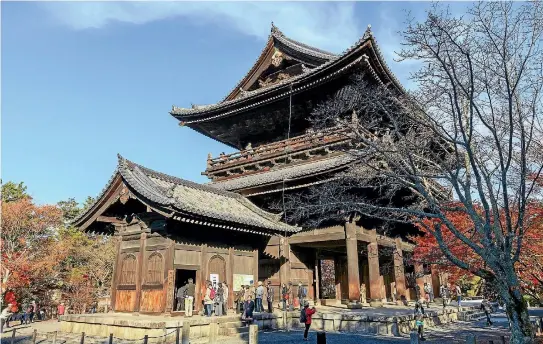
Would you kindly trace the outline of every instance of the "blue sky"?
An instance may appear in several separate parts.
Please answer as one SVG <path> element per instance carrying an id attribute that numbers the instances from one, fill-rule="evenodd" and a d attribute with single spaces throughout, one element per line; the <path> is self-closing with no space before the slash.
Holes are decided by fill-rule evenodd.
<path id="1" fill-rule="evenodd" d="M 400 38 L 397 32 L 402 28 L 407 9 L 420 18 L 430 3 L 402 2 L 317 3 L 299 2 L 228 3 L 224 2 L 92 2 L 2 2 L 1 70 L 2 94 L 2 181 L 24 181 L 35 200 L 40 203 L 54 203 L 72 196 L 81 201 L 88 195 L 97 196 L 115 169 L 118 153 L 149 168 L 198 182 L 207 182 L 200 174 L 205 168 L 207 153 L 215 155 L 230 149 L 187 128 L 182 128 L 168 113 L 172 105 L 189 107 L 191 103 L 204 104 L 217 102 L 230 91 L 254 63 L 266 41 L 272 20 L 289 37 L 338 53 L 347 48 L 359 38 L 370 24 L 390 67 L 404 84 L 409 87 L 408 74 L 417 65 L 409 62 L 394 63 L 394 51 L 400 48 Z"/>

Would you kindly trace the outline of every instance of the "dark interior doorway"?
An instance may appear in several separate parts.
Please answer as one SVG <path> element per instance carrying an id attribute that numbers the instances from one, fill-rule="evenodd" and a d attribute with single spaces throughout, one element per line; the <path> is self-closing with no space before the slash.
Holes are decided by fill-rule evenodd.
<path id="1" fill-rule="evenodd" d="M 174 311 L 184 311 L 184 299 L 178 305 L 177 295 L 178 289 L 182 287 L 188 283 L 188 278 L 192 278 L 194 283 L 196 283 L 196 270 L 176 269 L 175 282 L 175 288 L 174 303 L 173 307 Z"/>

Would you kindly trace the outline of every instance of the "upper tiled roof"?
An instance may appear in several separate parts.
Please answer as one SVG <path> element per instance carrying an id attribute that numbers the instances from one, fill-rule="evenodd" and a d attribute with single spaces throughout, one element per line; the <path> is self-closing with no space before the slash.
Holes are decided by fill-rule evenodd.
<path id="1" fill-rule="evenodd" d="M 119 163 L 114 176 L 120 174 L 126 184 L 136 192 L 137 196 L 166 208 L 183 213 L 222 221 L 246 227 L 253 227 L 284 232 L 295 232 L 299 229 L 288 225 L 279 220 L 281 214 L 274 214 L 264 211 L 242 196 L 236 193 L 221 190 L 208 186 L 195 183 L 155 171 L 127 160 L 119 155 Z M 104 196 L 111 183 L 111 181 L 96 201 Z M 75 224 L 86 215 L 84 213 L 74 220 Z M 90 206 L 88 211 L 94 207 Z"/>
<path id="2" fill-rule="evenodd" d="M 239 190 L 252 187 L 279 182 L 280 181 L 300 178 L 329 171 L 347 165 L 356 159 L 353 155 L 342 154 L 337 156 L 327 158 L 323 158 L 316 161 L 293 165 L 249 175 L 222 181 L 213 182 L 207 185 L 220 190 Z"/>
<path id="3" fill-rule="evenodd" d="M 385 61 L 380 51 L 369 26 L 362 37 L 354 44 L 342 53 L 338 55 L 318 51 L 317 49 L 285 37 L 282 33 L 274 33 L 273 27 L 271 38 L 293 45 L 301 49 L 308 49 L 314 54 L 330 54 L 325 62 L 294 77 L 286 79 L 271 86 L 248 92 L 242 97 L 231 99 L 227 98 L 220 102 L 213 104 L 194 106 L 192 108 L 172 107 L 170 114 L 186 124 L 196 123 L 205 120 L 200 117 L 212 112 L 218 114 L 206 118 L 205 121 L 224 116 L 263 104 L 299 91 L 325 81 L 335 75 L 346 71 L 362 61 L 368 61 L 370 57 L 364 54 L 351 62 L 352 53 L 356 52 L 367 43 L 371 53 L 377 60 L 377 67 L 381 73 L 385 74 L 401 92 L 405 92 L 405 90 L 391 71 Z M 292 83 L 298 85 L 278 95 L 272 92 L 281 90 Z M 372 66 L 368 62 L 367 65 L 371 73 L 377 75 Z M 304 80 L 308 80 L 309 85 L 303 85 Z M 346 63 L 343 61 L 351 61 Z"/>

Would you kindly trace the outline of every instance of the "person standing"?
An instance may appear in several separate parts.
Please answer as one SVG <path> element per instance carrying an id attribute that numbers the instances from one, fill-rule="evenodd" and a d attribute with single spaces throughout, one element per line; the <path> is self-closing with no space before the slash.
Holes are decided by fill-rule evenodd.
<path id="1" fill-rule="evenodd" d="M 57 317 L 59 323 L 60 321 L 60 317 L 64 315 L 65 311 L 65 306 L 63 302 L 59 304 L 57 308 Z"/>
<path id="2" fill-rule="evenodd" d="M 460 287 L 457 283 L 455 287 L 457 302 L 457 307 L 460 308 L 461 306 L 462 296 L 462 292 Z"/>
<path id="3" fill-rule="evenodd" d="M 209 282 L 206 289 L 204 299 L 204 305 L 207 318 L 208 317 L 210 317 L 212 313 L 212 308 L 214 295 L 215 293 L 213 289 L 212 290 L 212 286 L 211 282 Z"/>
<path id="4" fill-rule="evenodd" d="M 442 299 L 443 309 L 445 309 L 448 303 L 447 298 L 449 293 L 448 289 L 446 285 L 441 285 L 440 288 L 440 295 Z"/>
<path id="5" fill-rule="evenodd" d="M 219 283 L 215 295 L 214 301 L 215 315 L 218 316 L 222 316 L 223 314 L 224 293 L 224 290 L 222 286 L 222 283 Z"/>
<path id="6" fill-rule="evenodd" d="M 264 296 L 264 293 L 265 289 L 264 289 L 262 281 L 259 281 L 258 284 L 258 288 L 257 286 L 255 294 L 256 306 L 256 312 L 262 312 L 263 310 L 263 305 L 262 300 Z"/>
<path id="7" fill-rule="evenodd" d="M 307 289 L 303 286 L 301 282 L 299 282 L 298 289 L 298 297 L 300 305 L 300 309 L 301 311 L 304 307 L 305 301 L 307 294 Z"/>
<path id="8" fill-rule="evenodd" d="M 189 278 L 187 284 L 184 286 L 185 290 L 184 294 L 185 296 L 184 302 L 185 304 L 185 316 L 192 317 L 193 313 L 193 308 L 195 292 L 195 285 L 192 278 Z"/>
<path id="9" fill-rule="evenodd" d="M 309 307 L 309 303 L 305 300 L 303 307 L 302 312 L 305 312 L 305 324 L 304 339 L 302 340 L 307 341 L 308 339 L 308 332 L 311 326 L 312 320 L 312 315 L 316 313 L 316 311 L 315 307 L 314 307 L 310 309 Z"/>
<path id="10" fill-rule="evenodd" d="M 268 309 L 268 313 L 273 313 L 273 305 L 274 293 L 273 288 L 271 285 L 271 281 L 268 280 L 266 290 L 266 296 Z"/>
<path id="11" fill-rule="evenodd" d="M 283 311 L 285 311 L 287 310 L 288 300 L 289 295 L 287 286 L 283 283 L 281 288 L 281 292 L 283 307 Z"/>
<path id="12" fill-rule="evenodd" d="M 426 281 L 423 288 L 425 293 L 425 299 L 427 308 L 428 308 L 431 301 L 431 289 L 428 283 Z"/>
<path id="13" fill-rule="evenodd" d="M 487 325 L 491 327 L 492 323 L 490 316 L 491 311 L 492 313 L 492 308 L 489 301 L 485 298 L 482 302 L 480 307 L 484 312 L 486 316 L 487 320 Z"/>
<path id="14" fill-rule="evenodd" d="M 228 305 L 229 295 L 229 288 L 226 282 L 223 282 L 223 314 L 226 315 L 228 314 L 228 309 L 229 309 Z"/>
<path id="15" fill-rule="evenodd" d="M 418 300 L 415 304 L 415 309 L 414 314 L 415 318 L 415 322 L 418 334 L 419 340 L 421 341 L 425 341 L 424 335 L 424 331 L 423 327 L 424 323 L 423 319 L 424 315 L 424 309 L 422 303 Z"/>
<path id="16" fill-rule="evenodd" d="M 181 311 L 185 310 L 185 304 L 184 300 L 185 296 L 185 286 L 182 286 L 177 289 L 176 298 L 177 304 L 176 311 Z"/>

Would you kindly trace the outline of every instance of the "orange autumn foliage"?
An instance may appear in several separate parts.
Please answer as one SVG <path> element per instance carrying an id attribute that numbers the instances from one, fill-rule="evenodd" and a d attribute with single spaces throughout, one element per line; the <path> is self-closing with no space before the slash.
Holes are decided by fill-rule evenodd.
<path id="1" fill-rule="evenodd" d="M 62 222 L 62 214 L 58 207 L 49 205 L 39 206 L 34 204 L 31 198 L 26 197 L 19 200 L 8 202 L 2 202 L 2 232 L 0 237 L 1 263 L 0 276 L 2 283 L 2 291 L 26 287 L 33 281 L 45 282 L 38 277 L 44 277 L 46 271 L 54 266 L 59 261 L 54 258 L 57 254 L 50 249 L 54 232 Z"/>
<path id="2" fill-rule="evenodd" d="M 455 284 L 459 281 L 473 276 L 473 272 L 485 267 L 484 260 L 449 230 L 443 225 L 443 241 L 448 247 L 453 256 L 468 264 L 469 270 L 462 269 L 455 265 L 445 256 L 436 239 L 423 224 L 417 227 L 425 234 L 409 238 L 417 244 L 412 258 L 416 261 L 436 265 L 440 271 L 448 273 L 450 282 Z M 527 207 L 524 219 L 526 231 L 521 246 L 521 252 L 516 266 L 524 293 L 529 295 L 539 302 L 543 302 L 543 203 L 534 202 Z M 463 234 L 473 242 L 480 245 L 480 235 L 475 232 L 473 222 L 466 213 L 460 211 L 452 212 L 445 213 L 448 220 Z M 436 220 L 425 220 L 424 225 L 434 225 Z M 515 239 L 513 247 L 517 244 Z"/>

